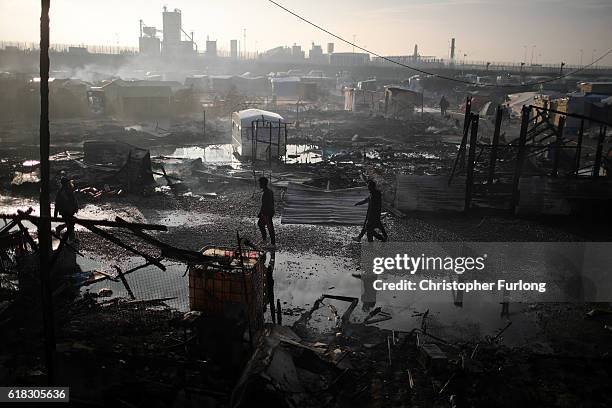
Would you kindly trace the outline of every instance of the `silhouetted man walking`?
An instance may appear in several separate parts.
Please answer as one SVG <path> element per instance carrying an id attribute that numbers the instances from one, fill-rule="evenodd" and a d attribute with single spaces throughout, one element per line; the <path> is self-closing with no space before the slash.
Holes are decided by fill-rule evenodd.
<path id="1" fill-rule="evenodd" d="M 372 242 L 374 237 L 383 242 L 387 241 L 388 237 L 381 220 L 382 202 L 382 194 L 376 187 L 376 183 L 372 180 L 368 180 L 368 189 L 370 192 L 370 196 L 355 204 L 355 206 L 368 203 L 368 208 L 365 222 L 361 232 L 357 237 L 353 238 L 356 241 L 360 241 L 364 234 L 367 234 L 367 238 L 368 242 Z M 380 234 L 375 230 L 380 229 Z"/>
<path id="2" fill-rule="evenodd" d="M 272 191 L 268 187 L 268 179 L 262 176 L 259 180 L 259 186 L 263 191 L 261 207 L 258 216 L 258 223 L 264 243 L 267 242 L 267 238 L 266 227 L 270 237 L 271 245 L 275 247 L 275 233 L 272 219 L 274 215 L 274 196 Z"/>

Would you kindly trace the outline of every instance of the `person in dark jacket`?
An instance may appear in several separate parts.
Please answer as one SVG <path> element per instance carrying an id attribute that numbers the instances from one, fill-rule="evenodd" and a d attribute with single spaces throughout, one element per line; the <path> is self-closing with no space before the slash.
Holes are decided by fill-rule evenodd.
<path id="1" fill-rule="evenodd" d="M 56 231 L 58 234 L 65 228 L 67 228 L 67 233 L 69 237 L 73 237 L 74 229 L 74 222 L 72 219 L 78 211 L 78 202 L 75 195 L 73 182 L 66 177 L 62 177 L 60 181 L 61 186 L 55 198 L 54 217 L 58 217 L 58 213 L 64 219 L 65 223 L 56 227 Z"/>
<path id="2" fill-rule="evenodd" d="M 259 186 L 263 191 L 261 208 L 258 215 L 258 223 L 264 243 L 267 242 L 267 238 L 266 227 L 270 236 L 271 245 L 275 247 L 275 233 L 272 219 L 274 215 L 274 196 L 272 191 L 268 187 L 268 179 L 262 176 L 259 180 Z"/>
<path id="3" fill-rule="evenodd" d="M 440 106 L 441 114 L 442 116 L 446 116 L 446 114 L 447 110 L 450 105 L 450 104 L 443 94 L 439 104 Z"/>
<path id="4" fill-rule="evenodd" d="M 383 242 L 387 241 L 388 237 L 381 220 L 382 204 L 382 194 L 376 187 L 376 183 L 372 180 L 368 180 L 368 190 L 370 191 L 370 195 L 363 200 L 355 204 L 355 206 L 368 203 L 367 215 L 361 233 L 353 239 L 356 241 L 360 241 L 364 234 L 366 233 L 368 242 L 372 242 L 374 237 Z M 380 229 L 380 233 L 376 231 Z"/>

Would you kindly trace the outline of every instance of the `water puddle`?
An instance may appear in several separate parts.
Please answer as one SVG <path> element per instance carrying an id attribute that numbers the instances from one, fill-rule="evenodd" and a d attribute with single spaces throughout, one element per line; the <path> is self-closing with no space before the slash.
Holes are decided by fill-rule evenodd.
<path id="1" fill-rule="evenodd" d="M 167 269 L 163 271 L 155 266 L 151 266 L 140 269 L 126 276 L 129 285 L 137 300 L 146 300 L 164 298 L 177 298 L 164 302 L 169 306 L 183 312 L 189 311 L 188 286 L 188 278 L 185 274 L 186 265 L 170 261 L 162 262 Z M 114 275 L 116 271 L 112 268 L 113 264 L 118 266 L 125 272 L 146 262 L 141 258 L 133 257 L 110 263 L 94 257 L 77 257 L 77 263 L 83 271 L 100 270 Z M 112 290 L 112 297 L 128 297 L 127 291 L 122 283 L 105 280 L 82 288 L 82 292 L 89 291 L 96 294 L 100 289 L 107 288 Z"/>
<path id="2" fill-rule="evenodd" d="M 201 159 L 206 164 L 231 166 L 230 167 L 236 169 L 241 168 L 242 163 L 235 157 L 232 144 L 220 144 L 203 147 L 196 146 L 176 148 L 173 152 L 164 155 L 167 157 L 187 159 L 191 160 L 196 159 Z M 317 146 L 302 144 L 289 144 L 287 147 L 287 163 L 316 163 L 322 161 L 322 151 Z M 163 153 L 152 148 L 152 155 L 157 155 Z"/>
<path id="3" fill-rule="evenodd" d="M 362 322 L 370 312 L 379 307 L 384 312 L 389 314 L 391 318 L 374 325 L 384 329 L 407 331 L 421 327 L 422 314 L 428 310 L 427 327 L 431 332 L 449 340 L 469 340 L 480 339 L 487 335 L 494 335 L 511 320 L 513 326 L 504 333 L 505 344 L 514 345 L 528 341 L 536 332 L 537 326 L 528 313 L 528 305 L 519 303 L 511 303 L 507 314 L 502 315 L 502 305 L 499 299 L 488 293 L 472 292 L 461 297 L 448 292 L 417 292 L 408 294 L 404 292 L 376 291 L 371 288 L 371 280 L 362 277 L 353 261 L 347 258 L 318 256 L 311 254 L 277 252 L 274 271 L 275 289 L 275 297 L 281 300 L 283 310 L 296 311 L 290 316 L 284 316 L 283 324 L 291 324 L 299 318 L 302 312 L 310 310 L 316 299 L 325 294 L 355 297 L 359 299 L 359 304 L 352 314 L 351 321 Z M 330 313 L 324 312 L 321 317 L 314 313 L 312 318 L 320 320 L 316 327 L 323 331 L 330 323 L 326 317 Z M 326 305 L 333 304 L 339 315 L 348 307 L 348 303 L 338 306 L 337 302 L 326 301 Z M 387 279 L 394 281 L 402 279 L 388 274 Z"/>
<path id="4" fill-rule="evenodd" d="M 211 214 L 185 211 L 186 210 L 163 210 L 156 213 L 155 220 L 150 220 L 147 222 L 164 225 L 168 227 L 188 227 L 208 225 L 214 224 L 216 217 Z"/>
<path id="5" fill-rule="evenodd" d="M 493 335 L 509 321 L 513 324 L 504 334 L 504 344 L 515 345 L 527 342 L 536 334 L 538 328 L 527 304 L 515 303 L 510 304 L 508 314 L 502 316 L 502 306 L 499 299 L 489 292 L 469 292 L 461 299 L 448 292 L 377 292 L 371 289 L 371 282 L 360 274 L 359 267 L 353 259 L 342 257 L 278 251 L 275 257 L 274 279 L 275 298 L 280 299 L 284 312 L 284 324 L 292 325 L 323 294 L 357 297 L 360 302 L 352 314 L 351 321 L 362 322 L 369 313 L 379 307 L 392 318 L 374 324 L 381 328 L 406 331 L 421 327 L 422 313 L 428 310 L 427 325 L 432 332 L 448 340 L 466 340 L 479 339 L 487 335 Z M 188 311 L 188 283 L 184 264 L 166 262 L 167 271 L 162 271 L 153 266 L 141 269 L 127 276 L 128 281 L 138 299 L 150 299 L 166 297 L 176 297 L 169 305 L 183 311 Z M 219 221 L 207 214 L 196 214 L 186 211 L 162 210 L 140 217 L 150 222 L 157 222 L 173 227 L 189 225 L 193 226 L 214 224 Z M 32 199 L 0 196 L 0 213 L 15 213 L 17 209 L 25 210 L 31 206 L 35 209 L 34 214 L 38 213 L 37 203 Z M 121 211 L 88 203 L 79 213 L 82 217 L 113 219 L 115 215 L 122 215 Z M 100 270 L 115 274 L 111 263 L 89 254 L 88 258 L 77 257 L 82 270 Z M 110 288 L 116 296 L 127 296 L 126 290 L 121 283 L 107 280 L 89 287 L 91 291 L 97 292 L 100 288 Z M 124 271 L 143 263 L 142 259 L 134 257 L 115 261 Z M 402 276 L 384 275 L 390 281 L 398 281 Z M 330 325 L 329 320 L 321 317 L 321 324 Z"/>

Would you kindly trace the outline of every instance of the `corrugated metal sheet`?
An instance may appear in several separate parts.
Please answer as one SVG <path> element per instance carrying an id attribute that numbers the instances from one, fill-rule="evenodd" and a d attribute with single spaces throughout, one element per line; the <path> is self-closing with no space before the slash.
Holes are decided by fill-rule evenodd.
<path id="1" fill-rule="evenodd" d="M 465 177 L 455 177 L 449 187 L 448 182 L 448 176 L 442 176 L 404 175 L 398 175 L 396 179 L 396 190 L 395 207 L 401 211 L 463 211 L 465 198 Z"/>
<path id="2" fill-rule="evenodd" d="M 281 220 L 282 224 L 326 224 L 359 225 L 363 224 L 366 215 L 367 205 L 354 206 L 354 204 L 368 196 L 369 192 L 366 187 L 328 191 L 293 183 L 289 183 L 287 190 L 286 203 Z"/>

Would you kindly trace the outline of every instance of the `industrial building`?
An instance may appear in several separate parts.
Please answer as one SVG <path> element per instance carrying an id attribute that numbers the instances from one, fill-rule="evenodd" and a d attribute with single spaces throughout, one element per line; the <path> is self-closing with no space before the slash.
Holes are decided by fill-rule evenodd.
<path id="1" fill-rule="evenodd" d="M 369 54 L 365 53 L 341 52 L 343 53 L 333 53 L 329 55 L 331 65 L 349 66 L 364 65 L 369 63 L 370 59 Z"/>
<path id="2" fill-rule="evenodd" d="M 206 56 L 210 58 L 216 58 L 217 56 L 217 41 L 213 40 L 207 40 L 206 43 Z"/>
<path id="3" fill-rule="evenodd" d="M 161 51 L 161 43 L 160 39 L 156 35 L 158 30 L 153 26 L 144 26 L 143 20 L 140 20 L 139 53 L 144 55 L 155 56 L 159 56 Z"/>
<path id="4" fill-rule="evenodd" d="M 168 11 L 166 7 L 164 7 L 163 14 L 163 31 L 162 54 L 168 56 L 188 55 L 194 52 L 193 32 L 191 36 L 187 35 L 182 28 L 182 19 L 181 10 L 175 9 L 172 11 Z M 182 33 L 189 39 L 187 40 L 182 40 Z"/>
<path id="5" fill-rule="evenodd" d="M 326 59 L 323 53 L 323 51 L 321 45 L 317 45 L 313 42 L 311 48 L 309 52 L 309 61 L 312 63 L 321 64 L 326 62 Z"/>

